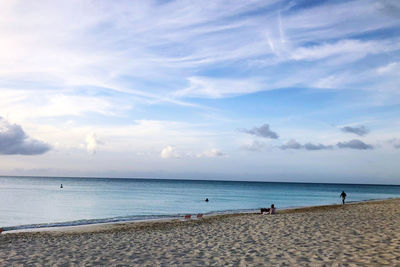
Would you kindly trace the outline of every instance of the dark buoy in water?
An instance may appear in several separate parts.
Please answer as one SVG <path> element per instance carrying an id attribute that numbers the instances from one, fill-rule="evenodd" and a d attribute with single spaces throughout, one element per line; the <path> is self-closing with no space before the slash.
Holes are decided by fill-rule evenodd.
<path id="1" fill-rule="evenodd" d="M 209 199 L 207 198 L 206 197 L 205 202 L 209 202 Z"/>
<path id="2" fill-rule="evenodd" d="M 61 183 L 60 188 L 63 188 L 63 184 L 62 185 Z"/>

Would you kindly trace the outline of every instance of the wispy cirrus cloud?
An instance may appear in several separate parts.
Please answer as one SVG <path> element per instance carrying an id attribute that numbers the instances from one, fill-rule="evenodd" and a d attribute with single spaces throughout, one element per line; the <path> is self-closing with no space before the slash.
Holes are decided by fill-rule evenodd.
<path id="1" fill-rule="evenodd" d="M 301 9 L 286 17 L 285 23 L 287 34 L 292 36 L 296 41 L 307 41 L 312 39 L 319 41 L 329 39 L 337 39 L 345 36 L 349 36 L 396 25 L 395 17 L 391 17 L 387 11 L 389 1 L 385 2 L 364 1 L 357 0 L 351 1 L 330 3 L 319 5 L 315 5 L 310 8 Z M 390 1 L 392 4 L 395 1 Z"/>
<path id="2" fill-rule="evenodd" d="M 398 73 L 398 72 L 400 69 L 400 63 L 398 62 L 391 62 L 386 65 L 378 67 L 376 70 L 376 71 L 379 75 L 392 74 Z"/>
<path id="3" fill-rule="evenodd" d="M 188 77 L 189 86 L 187 88 L 178 91 L 174 93 L 174 96 L 185 97 L 217 98 L 222 98 L 239 95 L 253 93 L 261 90 L 265 88 L 262 83 L 254 79 L 221 79 L 202 77 Z"/>
<path id="4" fill-rule="evenodd" d="M 341 40 L 337 42 L 333 43 L 325 43 L 317 45 L 304 47 L 300 47 L 292 52 L 292 58 L 296 60 L 302 60 L 313 61 L 335 56 L 345 56 L 349 55 L 352 57 L 357 56 L 357 58 L 360 58 L 370 54 L 382 53 L 383 51 L 394 50 L 398 49 L 399 46 L 391 41 L 388 43 L 376 41 L 367 41 L 353 40 L 349 39 L 347 40 Z"/>
<path id="5" fill-rule="evenodd" d="M 12 48 L 14 53 L 0 52 L 0 77 L 15 81 L 15 86 L 27 87 L 21 80 L 27 81 L 39 78 L 41 85 L 62 87 L 69 86 L 95 86 L 103 83 L 105 90 L 116 90 L 131 94 L 145 101 L 148 97 L 160 101 L 169 101 L 169 96 L 180 97 L 225 97 L 279 88 L 277 83 L 269 79 L 263 80 L 247 75 L 234 79 L 232 75 L 198 76 L 198 72 L 205 72 L 210 67 L 214 68 L 227 63 L 237 74 L 247 70 L 252 60 L 262 60 L 269 63 L 268 69 L 251 66 L 258 72 L 257 77 L 266 77 L 281 72 L 280 65 L 294 60 L 318 62 L 332 56 L 348 57 L 357 54 L 362 57 L 372 54 L 387 53 L 398 49 L 398 42 L 383 39 L 365 40 L 347 37 L 352 34 L 391 27 L 398 23 L 394 17 L 386 16 L 386 3 L 354 1 L 313 6 L 308 8 L 296 3 L 288 4 L 284 1 L 260 1 L 242 2 L 210 1 L 200 4 L 190 2 L 172 1 L 161 4 L 156 2 L 126 3 L 111 4 L 106 1 L 97 1 L 95 6 L 92 1 L 72 1 L 62 4 L 63 13 L 58 12 L 60 5 L 50 2 L 33 5 L 26 4 L 24 13 L 19 3 L 3 1 L 1 15 L 5 22 L 0 29 L 4 48 Z M 247 12 L 260 10 L 264 11 L 246 17 Z M 287 86 L 299 84 L 294 78 Z M 332 73 L 332 69 L 328 69 L 319 75 Z M 77 23 L 70 20 L 72 16 L 76 18 Z M 30 34 L 34 26 L 35 35 Z M 158 17 L 157 21 L 149 18 Z M 24 20 L 19 19 L 23 14 Z M 294 67 L 300 70 L 301 66 Z"/>

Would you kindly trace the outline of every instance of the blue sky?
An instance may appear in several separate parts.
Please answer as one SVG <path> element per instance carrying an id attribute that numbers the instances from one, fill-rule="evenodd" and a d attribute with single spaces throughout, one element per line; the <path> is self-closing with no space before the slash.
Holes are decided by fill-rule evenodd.
<path id="1" fill-rule="evenodd" d="M 6 1 L 0 2 L 0 173 L 6 175 L 39 175 L 172 178 L 369 183 L 400 183 L 400 87 L 400 5 L 398 1 L 207 1 Z"/>

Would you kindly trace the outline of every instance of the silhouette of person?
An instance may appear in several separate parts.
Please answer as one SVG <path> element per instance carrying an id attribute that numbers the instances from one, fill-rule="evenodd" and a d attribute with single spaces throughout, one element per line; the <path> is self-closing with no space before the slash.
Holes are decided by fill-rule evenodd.
<path id="1" fill-rule="evenodd" d="M 342 203 L 344 206 L 345 202 L 345 199 L 347 195 L 346 194 L 343 190 L 341 194 L 340 195 L 340 196 L 342 199 Z"/>
<path id="2" fill-rule="evenodd" d="M 207 198 L 206 197 L 205 202 L 209 202 L 209 199 Z"/>

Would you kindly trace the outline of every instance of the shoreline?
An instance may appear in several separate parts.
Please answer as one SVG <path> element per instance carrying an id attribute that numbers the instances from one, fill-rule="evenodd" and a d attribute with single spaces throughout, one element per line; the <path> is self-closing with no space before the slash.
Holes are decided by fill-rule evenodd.
<path id="1" fill-rule="evenodd" d="M 11 230 L 3 230 L 10 227 L 4 227 L 1 234 L 6 235 L 30 233 L 75 233 L 73 232 L 82 233 L 86 233 L 113 230 L 113 228 L 119 228 L 119 226 L 128 227 L 136 225 L 144 228 L 147 224 L 150 228 L 156 224 L 183 222 L 198 221 L 210 219 L 216 219 L 226 217 L 233 217 L 251 214 L 260 214 L 257 209 L 250 209 L 252 210 L 230 211 L 226 211 L 206 213 L 203 215 L 203 219 L 199 219 L 195 218 L 187 220 L 184 219 L 184 215 L 177 217 L 172 216 L 167 218 L 161 218 L 137 220 L 118 221 L 70 225 L 35 227 L 17 229 Z M 344 206 L 341 204 L 328 204 L 324 205 L 306 206 L 284 208 L 282 209 L 277 209 L 277 214 L 300 213 L 311 211 L 326 210 L 339 208 Z M 385 199 L 373 199 L 347 202 L 345 205 L 356 205 L 365 203 L 369 203 L 400 199 L 400 198 L 387 198 Z M 63 222 L 58 223 L 62 224 Z"/>
<path id="2" fill-rule="evenodd" d="M 59 231 L 25 232 L 0 235 L 0 266 L 31 265 L 52 266 L 232 266 L 398 266 L 400 262 L 400 197 L 392 199 L 365 201 L 343 205 L 325 205 L 279 210 L 276 215 L 265 215 L 252 213 L 242 214 L 228 214 L 206 217 L 200 220 L 175 220 L 113 224 L 93 226 L 64 228 Z"/>

